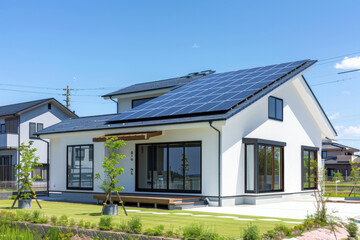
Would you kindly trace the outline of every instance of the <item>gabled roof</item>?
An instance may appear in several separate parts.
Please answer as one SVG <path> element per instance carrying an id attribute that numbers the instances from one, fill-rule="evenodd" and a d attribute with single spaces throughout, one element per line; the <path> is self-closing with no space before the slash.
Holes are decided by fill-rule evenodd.
<path id="1" fill-rule="evenodd" d="M 353 152 L 357 152 L 360 151 L 360 150 L 352 147 L 348 146 L 332 141 L 323 141 L 322 144 L 322 149 L 325 150 L 345 150 Z"/>
<path id="2" fill-rule="evenodd" d="M 204 76 L 214 73 L 215 72 L 211 70 L 207 70 L 201 72 L 191 73 L 185 76 L 156 81 L 147 82 L 143 83 L 135 84 L 118 90 L 107 94 L 102 96 L 103 97 L 109 97 L 127 94 L 132 93 L 148 91 L 167 88 L 174 88 L 182 86 Z"/>
<path id="3" fill-rule="evenodd" d="M 54 103 L 63 111 L 70 117 L 77 117 L 77 115 L 64 106 L 54 98 L 48 98 L 46 99 L 42 99 L 33 101 L 25 102 L 14 104 L 2 106 L 0 106 L 0 117 L 14 116 L 30 110 L 43 104 L 50 103 Z"/>
<path id="4" fill-rule="evenodd" d="M 138 127 L 163 125 L 187 123 L 224 120 L 228 119 L 252 104 L 264 96 L 288 81 L 301 74 L 305 70 L 315 63 L 317 61 L 308 60 L 304 60 L 302 64 L 298 67 L 279 77 L 252 94 L 235 106 L 228 110 L 221 112 L 213 112 L 181 116 L 175 116 L 168 118 L 151 118 L 141 119 L 134 121 L 114 121 L 114 117 L 118 117 L 123 114 L 102 115 L 96 116 L 84 117 L 76 119 L 69 119 L 40 131 L 39 134 L 46 134 L 70 132 L 95 130 L 114 129 Z M 205 77 L 196 80 L 196 82 L 203 81 Z M 289 65 L 289 63 L 285 63 L 284 65 Z M 177 92 L 175 90 L 171 92 Z M 225 82 L 226 78 L 223 79 Z M 162 96 L 168 95 L 166 94 Z"/>
<path id="5" fill-rule="evenodd" d="M 194 116 L 200 116 L 212 114 L 226 114 L 235 109 L 242 109 L 250 104 L 300 73 L 315 63 L 317 61 L 309 60 L 298 61 L 285 63 L 254 68 L 222 73 L 208 75 L 175 90 L 158 97 L 113 118 L 108 122 L 123 122 L 142 121 L 152 119 L 164 119 Z"/>

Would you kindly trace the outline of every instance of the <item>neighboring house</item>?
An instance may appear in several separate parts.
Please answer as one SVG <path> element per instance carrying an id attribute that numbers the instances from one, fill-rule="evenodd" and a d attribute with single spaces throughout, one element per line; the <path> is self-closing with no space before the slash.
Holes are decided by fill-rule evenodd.
<path id="1" fill-rule="evenodd" d="M 19 161 L 19 154 L 18 149 L 21 143 L 27 143 L 31 140 L 34 141 L 34 147 L 37 148 L 37 154 L 40 158 L 39 162 L 44 165 L 34 170 L 34 173 L 39 175 L 44 179 L 46 179 L 48 151 L 48 143 L 43 141 L 36 135 L 34 133 L 68 118 L 76 118 L 76 115 L 56 100 L 52 98 L 26 102 L 4 106 L 0 106 L 0 182 L 15 181 L 15 175 L 14 167 Z"/>
<path id="2" fill-rule="evenodd" d="M 317 168 L 321 166 L 321 143 L 327 138 L 333 139 L 337 134 L 310 88 L 303 75 L 316 61 L 310 60 L 299 61 L 216 74 L 211 72 L 183 84 L 180 77 L 167 87 L 155 86 L 168 80 L 135 85 L 104 96 L 106 98 L 118 98 L 118 114 L 106 115 L 69 119 L 38 132 L 40 136 L 51 140 L 50 176 L 50 191 L 66 200 L 79 201 L 92 201 L 92 195 L 101 193 L 99 180 L 94 179 L 94 174 L 103 172 L 101 165 L 106 152 L 103 141 L 112 136 L 125 140 L 126 144 L 119 152 L 127 156 L 120 164 L 125 169 L 120 185 L 125 187 L 124 193 L 148 196 L 152 194 L 201 196 L 218 205 L 253 204 L 271 199 L 271 201 L 311 194 L 317 186 Z M 133 108 L 134 101 L 150 97 L 154 98 Z M 161 94 L 158 89 L 165 89 Z M 152 95 L 153 90 L 158 92 Z"/>
<path id="3" fill-rule="evenodd" d="M 327 174 L 329 178 L 333 177 L 335 172 L 341 172 L 344 177 L 348 177 L 351 172 L 351 162 L 355 161 L 359 157 L 355 155 L 355 152 L 359 152 L 360 150 L 355 148 L 343 145 L 333 141 L 327 140 L 328 141 L 323 141 L 322 146 L 322 158 L 325 162 L 325 167 L 327 170 Z"/>

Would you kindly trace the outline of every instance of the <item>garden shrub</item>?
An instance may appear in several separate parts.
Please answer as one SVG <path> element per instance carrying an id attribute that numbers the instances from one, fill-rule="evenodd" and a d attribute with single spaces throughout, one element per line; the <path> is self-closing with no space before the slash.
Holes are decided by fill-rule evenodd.
<path id="1" fill-rule="evenodd" d="M 112 221 L 112 217 L 110 216 L 102 216 L 100 219 L 99 225 L 99 229 L 102 230 L 112 230 L 113 226 Z"/>
<path id="2" fill-rule="evenodd" d="M 96 229 L 97 227 L 96 223 L 92 223 L 90 227 L 92 229 Z"/>
<path id="3" fill-rule="evenodd" d="M 51 219 L 51 223 L 54 225 L 57 225 L 58 221 L 57 216 L 53 215 L 52 217 L 51 215 L 50 221 Z"/>
<path id="4" fill-rule="evenodd" d="M 142 222 L 140 217 L 137 216 L 135 217 L 130 218 L 130 219 L 127 224 L 128 226 L 128 230 L 129 228 L 130 233 L 134 233 L 138 234 L 141 233 L 142 229 Z"/>
<path id="5" fill-rule="evenodd" d="M 290 237 L 292 237 L 292 230 L 293 232 L 292 228 L 286 226 L 282 224 L 278 225 L 276 225 L 276 227 L 274 229 L 275 232 L 282 232 L 285 236 Z"/>
<path id="6" fill-rule="evenodd" d="M 190 224 L 192 225 L 185 226 L 183 229 L 183 235 L 185 238 L 196 239 L 200 238 L 200 237 L 203 233 L 203 229 L 204 229 L 203 225 L 199 224 Z"/>
<path id="7" fill-rule="evenodd" d="M 255 225 L 249 224 L 245 230 L 244 228 L 244 234 L 243 232 L 242 238 L 245 240 L 256 240 L 260 239 L 259 234 L 260 232 L 257 226 Z"/>
<path id="8" fill-rule="evenodd" d="M 84 223 L 83 219 L 81 219 L 78 224 L 79 229 L 80 228 L 83 228 L 84 227 Z"/>
<path id="9" fill-rule="evenodd" d="M 213 240 L 217 240 L 224 239 L 218 235 L 220 234 L 218 234 L 214 231 L 209 229 L 204 229 L 200 237 L 200 239 Z"/>
<path id="10" fill-rule="evenodd" d="M 155 226 L 156 227 L 146 229 L 146 231 L 147 235 L 154 236 L 159 236 L 163 235 L 164 227 L 164 225 L 159 225 Z"/>
<path id="11" fill-rule="evenodd" d="M 345 227 L 347 231 L 348 232 L 350 237 L 356 238 L 357 236 L 358 231 L 358 227 L 356 223 L 352 222 L 349 222 L 349 223 L 345 225 Z"/>
<path id="12" fill-rule="evenodd" d="M 116 226 L 114 228 L 115 231 L 120 232 L 129 232 L 128 226 L 125 221 L 123 221 L 119 224 L 116 224 Z"/>
<path id="13" fill-rule="evenodd" d="M 68 224 L 68 218 L 64 213 L 59 219 L 59 224 L 62 226 L 67 226 Z"/>
<path id="14" fill-rule="evenodd" d="M 26 222 L 31 221 L 32 217 L 30 212 L 28 211 L 21 211 L 20 214 L 20 220 L 24 222 Z"/>
<path id="15" fill-rule="evenodd" d="M 32 212 L 32 222 L 35 223 L 45 224 L 48 223 L 48 219 L 50 219 L 41 212 L 38 210 L 36 210 Z"/>
<path id="16" fill-rule="evenodd" d="M 70 227 L 74 227 L 76 223 L 74 219 L 72 218 L 70 218 L 69 221 L 69 225 Z"/>
<path id="17" fill-rule="evenodd" d="M 85 229 L 89 229 L 91 225 L 92 224 L 88 221 L 85 221 L 84 223 L 84 227 Z"/>

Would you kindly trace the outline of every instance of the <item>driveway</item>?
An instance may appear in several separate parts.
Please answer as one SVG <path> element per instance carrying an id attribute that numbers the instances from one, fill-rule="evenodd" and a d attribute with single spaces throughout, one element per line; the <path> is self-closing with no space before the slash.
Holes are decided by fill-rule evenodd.
<path id="1" fill-rule="evenodd" d="M 203 207 L 199 208 L 189 209 L 189 211 L 208 212 L 216 213 L 231 214 L 248 215 L 253 216 L 276 217 L 281 218 L 304 219 L 306 218 L 307 214 L 313 214 L 315 211 L 315 202 L 313 198 L 308 199 L 294 200 L 283 202 L 271 203 L 255 205 L 240 205 L 228 207 Z M 329 202 L 327 205 L 329 212 L 334 211 L 336 212 L 333 214 L 339 217 L 344 220 L 350 217 L 352 218 L 360 216 L 360 203 L 333 203 Z"/>

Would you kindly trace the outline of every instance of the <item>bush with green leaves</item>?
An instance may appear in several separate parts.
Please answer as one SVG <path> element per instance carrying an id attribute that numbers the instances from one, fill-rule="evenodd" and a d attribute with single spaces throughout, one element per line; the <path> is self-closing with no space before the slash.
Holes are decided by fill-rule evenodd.
<path id="1" fill-rule="evenodd" d="M 68 219 L 67 215 L 63 214 L 64 215 L 61 215 L 58 221 L 58 223 L 62 226 L 67 226 L 68 224 Z"/>
<path id="2" fill-rule="evenodd" d="M 70 227 L 74 227 L 76 224 L 75 220 L 72 218 L 70 218 L 69 221 L 69 225 Z"/>
<path id="3" fill-rule="evenodd" d="M 192 225 L 185 226 L 183 229 L 183 236 L 186 238 L 194 239 L 198 239 L 202 234 L 203 232 L 204 226 L 200 224 L 190 224 Z"/>
<path id="4" fill-rule="evenodd" d="M 346 229 L 349 234 L 350 237 L 355 238 L 357 237 L 359 228 L 358 229 L 358 225 L 354 222 L 350 221 L 352 222 L 350 222 L 347 224 L 345 226 Z"/>
<path id="5" fill-rule="evenodd" d="M 99 225 L 99 229 L 102 230 L 111 230 L 113 229 L 112 216 L 102 216 L 100 219 Z"/>
<path id="6" fill-rule="evenodd" d="M 164 231 L 164 225 L 158 225 L 152 228 L 147 228 L 145 232 L 146 232 L 147 235 L 154 236 L 162 236 Z"/>
<path id="7" fill-rule="evenodd" d="M 78 223 L 78 227 L 81 228 L 85 227 L 84 226 L 84 221 L 82 218 Z"/>
<path id="8" fill-rule="evenodd" d="M 140 217 L 136 216 L 135 217 L 131 217 L 129 221 L 128 219 L 127 226 L 128 224 L 128 229 L 130 233 L 134 233 L 138 234 L 142 232 L 142 229 L 143 225 Z"/>
<path id="9" fill-rule="evenodd" d="M 243 234 L 242 235 L 243 240 L 256 240 L 260 239 L 259 232 L 260 234 L 260 232 L 257 226 L 255 225 L 249 224 L 244 230 Z"/>
<path id="10" fill-rule="evenodd" d="M 57 216 L 53 215 L 54 216 L 51 216 L 50 220 L 52 224 L 56 226 L 58 224 L 58 220 Z"/>
<path id="11" fill-rule="evenodd" d="M 19 188 L 18 199 L 29 199 L 32 194 L 36 199 L 36 194 L 32 190 L 33 181 L 41 179 L 39 175 L 31 176 L 31 174 L 36 166 L 37 167 L 43 165 L 39 163 L 38 164 L 39 158 L 36 154 L 37 149 L 32 147 L 34 141 L 29 141 L 29 144 L 21 143 L 21 144 L 18 150 L 20 154 L 20 162 L 15 168 L 17 172 L 16 177 L 17 177 L 17 181 Z"/>
<path id="12" fill-rule="evenodd" d="M 48 217 L 44 215 L 45 214 L 39 211 L 40 210 L 36 210 L 32 212 L 32 222 L 37 223 L 44 224 L 48 223 L 48 219 L 49 219 Z"/>
<path id="13" fill-rule="evenodd" d="M 123 191 L 124 187 L 118 187 L 117 184 L 122 180 L 118 177 L 124 173 L 124 168 L 118 167 L 119 161 L 127 156 L 116 153 L 116 151 L 126 144 L 123 140 L 118 140 L 117 136 L 106 140 L 105 144 L 105 148 L 110 152 L 108 157 L 105 156 L 102 166 L 104 175 L 102 178 L 99 172 L 95 175 L 95 179 L 99 179 L 102 180 L 102 184 L 98 187 L 104 191 L 106 195 L 106 199 L 109 199 L 111 205 L 113 203 L 111 197 L 108 198 L 108 196 L 111 196 L 111 192 L 118 192 Z"/>

